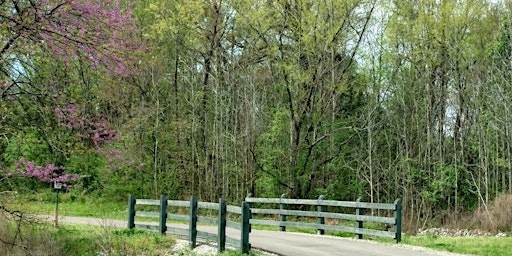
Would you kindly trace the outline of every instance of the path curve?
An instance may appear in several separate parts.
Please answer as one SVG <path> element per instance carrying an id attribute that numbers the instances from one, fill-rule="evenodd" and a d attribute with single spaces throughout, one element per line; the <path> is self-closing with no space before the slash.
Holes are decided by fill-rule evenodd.
<path id="1" fill-rule="evenodd" d="M 257 230 L 253 229 L 250 235 L 250 242 L 252 247 L 281 255 L 292 256 L 355 256 L 431 256 L 462 255 L 452 253 L 433 251 L 425 248 L 399 244 L 395 245 L 383 244 L 370 241 L 336 237 L 315 235 L 299 233 Z M 80 224 L 124 228 L 127 226 L 127 222 L 121 220 L 81 217 L 62 216 L 58 219 L 60 223 Z M 215 233 L 218 227 L 208 226 L 199 226 L 198 230 Z M 240 235 L 240 231 L 231 229 L 226 229 L 227 235 L 238 239 Z M 169 227 L 173 227 L 188 228 L 188 225 L 171 223 L 167 223 Z M 54 217 L 51 216 L 40 216 L 49 221 Z M 157 225 L 157 223 L 151 223 L 135 222 L 142 224 L 152 224 Z"/>

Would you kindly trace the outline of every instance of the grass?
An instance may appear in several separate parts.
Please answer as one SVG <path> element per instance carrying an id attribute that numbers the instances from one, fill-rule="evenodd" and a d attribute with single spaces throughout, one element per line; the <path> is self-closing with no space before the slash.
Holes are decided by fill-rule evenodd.
<path id="1" fill-rule="evenodd" d="M 60 193 L 59 198 L 59 214 L 62 215 L 86 217 L 92 217 L 116 219 L 126 219 L 127 205 L 119 202 L 111 202 L 106 200 L 89 198 L 85 199 L 76 199 L 73 194 L 65 193 Z M 16 196 L 15 200 L 10 203 L 11 208 L 33 214 L 53 214 L 56 200 L 56 194 L 51 192 L 47 193 L 31 195 Z"/>
<path id="2" fill-rule="evenodd" d="M 451 237 L 429 236 L 405 236 L 403 240 L 404 244 L 419 246 L 441 251 L 446 251 L 456 253 L 489 256 L 512 255 L 512 237 Z"/>
<path id="3" fill-rule="evenodd" d="M 67 225 L 65 227 L 54 231 L 55 239 L 63 245 L 65 255 L 96 255 L 100 254 L 115 255 L 160 255 L 164 252 L 169 250 L 175 241 L 173 237 L 132 229 L 133 230 L 123 229 L 119 230 L 115 229 L 105 229 L 85 226 Z"/>
<path id="4" fill-rule="evenodd" d="M 116 229 L 101 227 L 95 227 L 79 225 L 61 225 L 57 230 L 47 224 L 29 223 L 24 223 L 16 241 L 17 246 L 13 247 L 9 246 L 0 246 L 0 255 L 79 255 L 83 256 L 102 255 L 148 255 L 146 256 L 160 255 L 171 250 L 172 246 L 175 242 L 174 237 L 132 229 Z M 12 222 L 8 223 L 4 221 L 2 225 L 2 232 L 0 232 L 0 237 L 5 241 L 13 241 L 15 230 Z"/>

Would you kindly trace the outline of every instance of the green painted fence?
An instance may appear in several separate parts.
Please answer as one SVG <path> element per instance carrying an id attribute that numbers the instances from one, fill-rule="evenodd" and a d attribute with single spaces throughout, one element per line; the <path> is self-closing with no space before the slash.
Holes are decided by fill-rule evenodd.
<path id="1" fill-rule="evenodd" d="M 166 196 L 161 196 L 160 200 L 146 199 L 137 199 L 131 194 L 128 201 L 128 228 L 135 228 L 172 234 L 188 236 L 191 249 L 196 247 L 198 238 L 217 241 L 218 252 L 224 252 L 226 244 L 239 246 L 241 252 L 247 254 L 250 250 L 249 235 L 251 228 L 251 224 L 258 224 L 279 226 L 281 231 L 286 231 L 286 227 L 315 228 L 321 236 L 328 230 L 354 233 L 358 239 L 362 239 L 364 234 L 394 238 L 397 243 L 401 241 L 402 206 L 399 198 L 392 204 L 362 202 L 360 198 L 354 202 L 350 201 L 343 201 L 325 200 L 322 195 L 317 200 L 305 199 L 288 199 L 285 194 L 278 198 L 255 198 L 248 195 L 240 207 L 226 204 L 223 199 L 219 199 L 219 203 L 199 202 L 193 195 L 189 201 L 167 200 Z M 364 222 L 381 223 L 395 227 L 393 231 L 387 231 L 364 228 Z M 330 224 L 326 224 L 325 219 L 337 219 L 354 221 L 355 227 L 350 227 Z M 197 231 L 197 222 L 215 225 L 219 228 L 216 233 Z M 394 217 L 364 215 L 366 209 L 392 211 Z M 139 224 L 135 223 L 135 217 L 147 217 L 159 219 L 158 225 Z M 187 221 L 189 225 L 188 229 L 167 226 L 167 220 Z M 312 217 L 317 219 L 317 223 L 287 220 L 287 216 L 306 217 Z M 137 211 L 136 206 L 148 205 L 160 207 L 158 212 Z M 226 235 L 226 227 L 240 230 L 240 239 L 233 238 Z M 168 213 L 171 207 L 188 208 L 189 215 Z M 311 206 L 316 207 L 315 211 L 301 210 L 288 210 L 290 205 Z M 206 209 L 217 212 L 217 218 L 198 215 L 199 209 Z M 355 209 L 355 214 L 339 213 L 342 211 L 329 212 L 328 208 L 351 208 Z M 256 214 L 265 215 L 279 215 L 279 220 L 260 219 L 256 218 Z M 255 205 L 269 205 L 278 204 L 276 208 L 259 208 Z M 231 220 L 227 218 L 228 213 L 235 215 L 237 220 Z"/>
<path id="2" fill-rule="evenodd" d="M 227 205 L 224 199 L 219 199 L 219 203 L 203 202 L 198 202 L 196 198 L 192 196 L 190 201 L 168 200 L 165 196 L 161 196 L 160 200 L 144 199 L 137 199 L 132 195 L 130 195 L 128 209 L 128 228 L 135 228 L 153 231 L 157 231 L 163 234 L 169 233 L 188 237 L 191 249 L 195 248 L 197 244 L 197 238 L 217 241 L 218 252 L 224 252 L 226 243 L 235 246 L 239 246 L 242 253 L 249 253 L 250 247 L 248 234 L 249 218 L 248 216 L 249 212 L 248 204 L 242 203 L 242 207 Z M 210 233 L 197 230 L 197 223 L 204 223 L 218 226 L 217 233 Z M 158 225 L 139 224 L 135 223 L 135 217 L 146 217 L 159 219 Z M 167 225 L 167 220 L 187 221 L 190 224 L 188 229 L 183 228 L 171 227 Z M 240 239 L 230 237 L 226 235 L 226 227 L 237 229 L 241 231 Z M 159 212 L 136 211 L 137 206 L 147 205 L 159 207 Z M 168 213 L 171 207 L 175 207 L 188 208 L 189 215 Z M 198 213 L 200 209 L 206 209 L 217 212 L 217 218 L 202 216 Z M 226 219 L 229 212 L 235 215 L 241 215 L 239 222 Z"/>
<path id="3" fill-rule="evenodd" d="M 279 226 L 281 231 L 286 231 L 286 227 L 292 227 L 316 229 L 318 234 L 323 235 L 326 230 L 354 233 L 358 239 L 362 239 L 364 235 L 370 235 L 394 238 L 398 244 L 401 240 L 402 208 L 401 200 L 397 199 L 394 203 L 376 203 L 362 202 L 360 198 L 355 201 L 344 201 L 324 200 L 324 195 L 315 200 L 309 199 L 288 199 L 285 194 L 278 198 L 256 198 L 249 196 L 244 200 L 251 205 L 250 210 L 251 215 L 250 224 L 257 224 Z M 355 225 L 352 227 L 329 224 L 325 224 L 325 218 L 354 221 Z M 364 228 L 364 222 L 381 223 L 388 227 L 393 227 L 392 231 Z M 287 216 L 306 217 L 316 217 L 317 223 L 302 221 L 303 220 L 291 221 L 287 220 Z M 391 213 L 393 217 L 365 215 L 367 209 Z M 301 206 L 306 209 L 309 206 L 316 206 L 316 210 L 312 211 L 304 210 L 288 210 L 291 205 Z M 268 218 L 262 219 L 255 218 L 255 214 L 279 216 L 279 220 L 273 220 Z M 342 208 L 352 208 L 355 214 L 339 213 L 343 210 Z M 278 207 L 268 208 L 255 207 L 255 204 L 262 205 L 278 205 Z M 328 207 L 333 208 L 338 208 L 337 211 L 331 212 L 326 211 Z"/>

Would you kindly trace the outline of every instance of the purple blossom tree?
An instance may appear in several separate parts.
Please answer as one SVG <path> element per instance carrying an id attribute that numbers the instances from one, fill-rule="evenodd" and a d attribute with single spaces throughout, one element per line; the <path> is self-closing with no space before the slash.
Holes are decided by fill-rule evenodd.
<path id="1" fill-rule="evenodd" d="M 58 104 L 67 101 L 59 92 L 64 81 L 57 81 L 38 87 L 32 82 L 29 70 L 33 70 L 34 53 L 43 52 L 61 60 L 65 64 L 79 60 L 97 70 L 106 71 L 117 76 L 125 77 L 131 74 L 134 60 L 134 53 L 141 49 L 141 44 L 136 39 L 137 31 L 135 21 L 131 16 L 130 5 L 122 6 L 123 1 L 87 0 L 0 0 L 0 99 L 6 104 L 22 104 L 20 98 L 24 96 L 31 97 L 51 98 L 53 105 L 61 106 L 54 109 L 60 127 L 74 132 L 78 138 L 85 141 L 100 154 L 107 155 L 110 162 L 120 157 L 119 152 L 112 150 L 106 150 L 101 147 L 117 140 L 115 131 L 107 129 L 107 121 L 99 115 L 95 116 L 85 115 L 79 104 Z M 44 182 L 55 182 L 75 181 L 82 176 L 74 174 L 64 174 L 66 168 L 50 164 L 40 166 L 23 158 L 16 162 L 14 174 L 35 178 Z"/>

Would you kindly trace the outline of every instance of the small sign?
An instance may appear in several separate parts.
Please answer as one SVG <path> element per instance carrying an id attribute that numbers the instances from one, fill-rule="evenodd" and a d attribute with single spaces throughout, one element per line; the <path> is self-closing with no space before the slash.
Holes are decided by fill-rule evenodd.
<path id="1" fill-rule="evenodd" d="M 58 182 L 54 182 L 54 189 L 62 189 L 62 183 Z"/>

